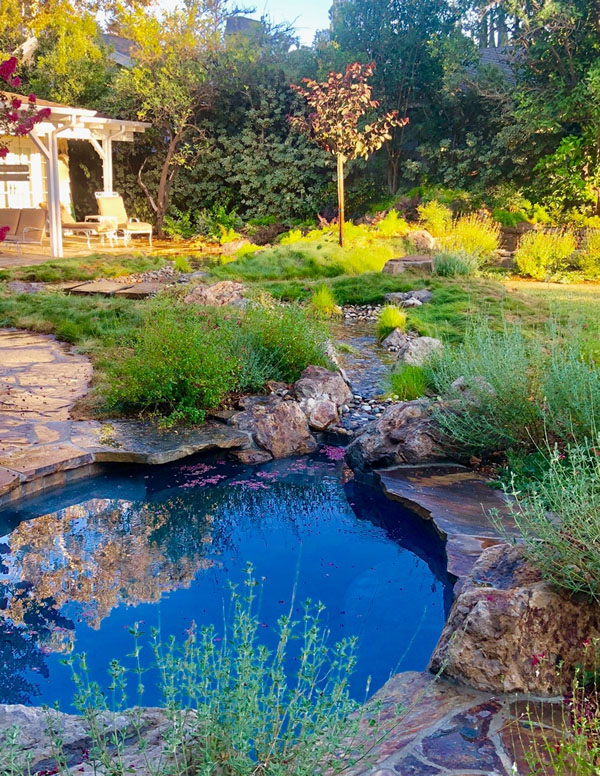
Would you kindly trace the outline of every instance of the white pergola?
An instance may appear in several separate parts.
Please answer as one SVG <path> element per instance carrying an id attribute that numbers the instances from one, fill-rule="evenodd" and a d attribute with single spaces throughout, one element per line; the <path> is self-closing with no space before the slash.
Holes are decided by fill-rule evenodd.
<path id="1" fill-rule="evenodd" d="M 59 138 L 85 140 L 89 141 L 102 160 L 103 166 L 103 191 L 113 192 L 113 175 L 112 142 L 117 141 L 132 142 L 136 132 L 143 133 L 151 124 L 143 122 L 109 118 L 93 110 L 72 107 L 38 99 L 38 107 L 51 109 L 51 114 L 35 126 L 29 136 L 46 160 L 47 167 L 49 226 L 50 245 L 52 257 L 63 257 L 63 243 L 62 238 L 58 143 Z M 21 98 L 25 110 L 27 105 L 27 98 L 16 95 L 8 95 Z"/>

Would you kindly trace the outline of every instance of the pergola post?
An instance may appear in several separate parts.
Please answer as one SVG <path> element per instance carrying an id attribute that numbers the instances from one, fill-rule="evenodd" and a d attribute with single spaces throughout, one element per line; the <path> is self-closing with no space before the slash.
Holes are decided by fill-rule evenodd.
<path id="1" fill-rule="evenodd" d="M 63 258 L 63 248 L 60 203 L 60 181 L 59 174 L 58 141 L 57 135 L 59 130 L 54 130 L 50 135 L 49 140 L 48 177 L 48 196 L 50 235 L 51 253 L 54 258 Z"/>
<path id="2" fill-rule="evenodd" d="M 63 249 L 60 204 L 60 189 L 58 147 L 58 134 L 63 126 L 50 132 L 48 136 L 48 147 L 44 143 L 34 129 L 30 134 L 31 139 L 46 159 L 47 165 L 48 195 L 48 213 L 51 254 L 53 258 L 63 258 Z"/>
<path id="3" fill-rule="evenodd" d="M 103 154 L 102 158 L 103 166 L 103 188 L 104 192 L 108 193 L 113 191 L 113 175 L 112 152 L 112 138 L 109 137 L 102 140 L 102 146 Z"/>

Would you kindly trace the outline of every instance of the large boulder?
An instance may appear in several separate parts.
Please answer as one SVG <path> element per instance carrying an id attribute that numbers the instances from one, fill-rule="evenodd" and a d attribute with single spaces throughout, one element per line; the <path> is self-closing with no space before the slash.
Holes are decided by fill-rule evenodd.
<path id="1" fill-rule="evenodd" d="M 306 416 L 296 401 L 275 395 L 265 397 L 255 397 L 245 400 L 245 411 L 239 413 L 232 418 L 230 422 L 233 427 L 239 430 L 248 432 L 257 446 L 271 454 L 275 458 L 282 458 L 310 453 L 316 449 L 317 445 L 310 432 Z"/>
<path id="2" fill-rule="evenodd" d="M 397 275 L 403 273 L 408 269 L 419 269 L 428 272 L 433 272 L 433 260 L 432 256 L 423 254 L 413 254 L 399 258 L 388 260 L 381 271 L 386 274 Z"/>
<path id="3" fill-rule="evenodd" d="M 208 306 L 239 305 L 244 298 L 245 288 L 243 284 L 236 282 L 226 280 L 210 285 L 201 284 L 196 286 L 188 293 L 184 299 L 184 303 Z"/>
<path id="4" fill-rule="evenodd" d="M 426 398 L 392 404 L 377 419 L 366 425 L 346 450 L 346 460 L 351 468 L 363 471 L 379 467 L 408 463 L 418 464 L 441 460 L 445 457 L 442 451 L 441 434 L 433 413 L 434 403 Z"/>
<path id="5" fill-rule="evenodd" d="M 351 390 L 341 374 L 331 371 L 319 366 L 310 366 L 306 368 L 293 388 L 293 392 L 308 420 L 310 427 L 316 430 L 324 430 L 339 421 L 339 410 L 342 406 L 351 403 L 353 396 Z"/>
<path id="6" fill-rule="evenodd" d="M 554 696 L 569 690 L 576 666 L 585 664 L 587 644 L 600 637 L 600 605 L 572 598 L 552 588 L 541 579 L 540 573 L 525 560 L 523 549 L 517 545 L 500 544 L 484 551 L 465 580 L 431 660 L 431 669 L 477 689 L 498 692 L 520 692 Z"/>
<path id="7" fill-rule="evenodd" d="M 407 241 L 412 244 L 412 245 L 418 253 L 429 253 L 435 250 L 437 244 L 436 239 L 426 230 L 422 229 L 409 232 L 406 236 Z"/>
<path id="8" fill-rule="evenodd" d="M 423 366 L 434 356 L 440 354 L 443 348 L 443 344 L 439 339 L 428 337 L 416 337 L 418 338 L 407 339 L 406 343 L 399 349 L 399 360 L 409 365 L 416 366 Z"/>

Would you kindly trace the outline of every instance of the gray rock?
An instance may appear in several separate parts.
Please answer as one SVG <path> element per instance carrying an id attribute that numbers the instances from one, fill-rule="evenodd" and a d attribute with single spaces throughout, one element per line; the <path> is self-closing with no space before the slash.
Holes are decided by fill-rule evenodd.
<path id="1" fill-rule="evenodd" d="M 435 238 L 425 229 L 421 229 L 410 232 L 406 235 L 406 240 L 413 245 L 416 251 L 420 253 L 427 253 L 435 250 L 437 243 Z"/>
<path id="2" fill-rule="evenodd" d="M 519 546 L 502 544 L 484 550 L 465 580 L 431 660 L 431 671 L 440 670 L 446 675 L 477 689 L 499 692 L 522 692 L 545 695 L 561 695 L 570 689 L 574 673 L 578 665 L 591 669 L 585 662 L 594 660 L 595 650 L 584 651 L 584 642 L 600 638 L 600 605 L 569 597 L 552 588 L 542 580 L 538 571 L 527 563 Z"/>
<path id="3" fill-rule="evenodd" d="M 347 449 L 345 458 L 352 469 L 364 470 L 403 463 L 423 463 L 440 460 L 443 456 L 441 445 L 441 434 L 433 415 L 433 403 L 427 399 L 420 399 L 412 401 L 401 402 L 390 405 L 374 420 L 366 425 Z"/>
<path id="4" fill-rule="evenodd" d="M 104 772 L 100 764 L 89 759 L 95 743 L 86 721 L 81 717 L 41 708 L 34 708 L 21 705 L 2 705 L 0 709 L 0 743 L 12 727 L 17 727 L 21 762 L 17 763 L 24 773 L 58 773 L 54 745 L 48 730 L 58 731 L 63 742 L 63 751 L 69 771 L 88 776 Z M 96 722 L 100 735 L 106 742 L 106 751 L 114 750 L 112 743 L 114 735 L 122 742 L 123 748 L 120 755 L 114 754 L 114 772 L 121 772 L 123 768 L 140 776 L 147 776 L 150 772 L 147 763 L 157 763 L 169 757 L 165 752 L 171 726 L 163 710 L 154 708 L 134 709 L 119 713 L 102 713 Z M 139 746 L 143 740 L 144 748 Z"/>
<path id="5" fill-rule="evenodd" d="M 412 254 L 410 255 L 390 260 L 384 265 L 382 272 L 393 275 L 401 274 L 410 268 L 421 269 L 429 272 L 433 272 L 433 260 L 430 255 L 422 254 Z"/>
<path id="6" fill-rule="evenodd" d="M 452 399 L 458 398 L 463 401 L 470 404 L 480 404 L 482 399 L 495 396 L 496 392 L 490 383 L 480 376 L 476 376 L 468 378 L 461 376 L 451 384 L 449 398 Z"/>
<path id="7" fill-rule="evenodd" d="M 326 369 L 318 366 L 308 366 L 293 387 L 293 392 L 308 420 L 310 427 L 316 430 L 323 430 L 338 422 L 340 409 L 352 400 L 352 392 L 341 374 Z"/>
<path id="8" fill-rule="evenodd" d="M 432 292 L 427 289 L 418 289 L 413 291 L 401 292 L 396 292 L 385 294 L 385 301 L 392 304 L 396 304 L 400 306 L 406 306 L 406 302 L 410 301 L 411 299 L 415 299 L 423 304 L 429 302 L 433 296 Z"/>
<path id="9" fill-rule="evenodd" d="M 231 281 L 226 280 L 210 285 L 200 284 L 192 288 L 184 299 L 184 303 L 204 306 L 243 305 L 245 288 L 243 284 Z"/>
<path id="10" fill-rule="evenodd" d="M 72 423 L 71 440 L 73 444 L 91 454 L 95 462 L 127 462 L 147 464 L 161 464 L 180 459 L 197 453 L 220 449 L 244 448 L 250 444 L 248 435 L 222 423 L 208 422 L 198 427 L 162 428 L 152 421 L 140 420 L 115 420 L 111 421 L 77 421 Z"/>
<path id="11" fill-rule="evenodd" d="M 409 339 L 399 352 L 399 360 L 409 365 L 416 366 L 423 366 L 435 355 L 440 354 L 443 348 L 442 342 L 436 338 L 424 337 L 419 337 L 415 339 Z"/>
<path id="12" fill-rule="evenodd" d="M 281 458 L 313 452 L 317 445 L 309 430 L 307 418 L 297 402 L 274 395 L 266 397 L 253 397 L 245 400 L 244 405 L 246 409 L 233 417 L 230 422 L 235 430 L 249 434 L 257 446 L 267 451 L 275 458 Z"/>
<path id="13" fill-rule="evenodd" d="M 407 348 L 410 340 L 406 333 L 397 328 L 396 328 L 381 342 L 382 348 L 400 350 Z"/>

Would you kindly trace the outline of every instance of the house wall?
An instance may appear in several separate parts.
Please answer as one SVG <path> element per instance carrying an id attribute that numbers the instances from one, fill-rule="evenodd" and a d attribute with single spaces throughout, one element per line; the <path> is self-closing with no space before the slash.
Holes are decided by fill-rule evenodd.
<path id="1" fill-rule="evenodd" d="M 27 137 L 11 137 L 1 139 L 9 147 L 9 152 L 6 158 L 0 162 L 0 173 L 2 168 L 2 163 L 27 165 L 29 169 L 29 179 L 25 181 L 4 181 L 0 179 L 0 208 L 16 208 L 31 207 L 36 208 L 46 204 L 48 199 L 47 162 L 45 158 L 39 151 L 31 139 Z M 68 144 L 66 140 L 59 138 L 59 165 L 60 195 L 61 201 L 67 208 L 71 208 L 71 189 L 69 173 Z"/>

